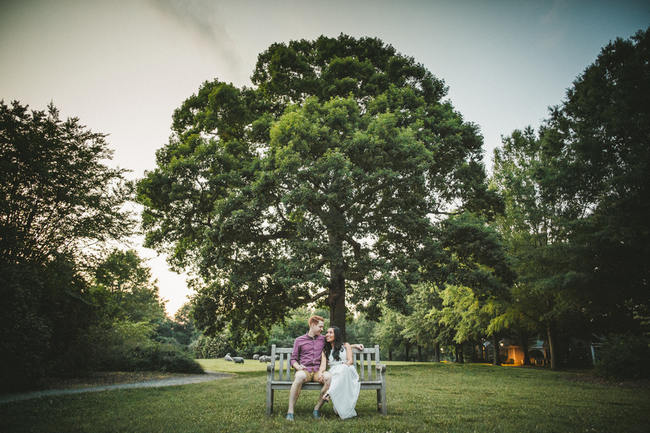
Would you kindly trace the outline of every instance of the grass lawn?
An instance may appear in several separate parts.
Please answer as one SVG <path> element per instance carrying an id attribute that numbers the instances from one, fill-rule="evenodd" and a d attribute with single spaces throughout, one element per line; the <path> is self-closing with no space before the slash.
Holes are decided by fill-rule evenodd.
<path id="1" fill-rule="evenodd" d="M 115 431 L 154 432 L 288 431 L 339 432 L 647 432 L 650 425 L 650 390 L 647 386 L 627 387 L 582 380 L 579 374 L 544 370 L 476 365 L 388 363 L 388 416 L 384 417 L 376 413 L 375 394 L 370 391 L 362 391 L 356 408 L 359 415 L 356 419 L 341 421 L 334 416 L 330 403 L 323 408 L 324 419 L 316 422 L 309 417 L 317 395 L 316 391 L 303 391 L 296 409 L 296 421 L 291 424 L 284 420 L 289 391 L 276 392 L 274 415 L 269 418 L 265 416 L 265 364 L 247 360 L 243 366 L 216 360 L 201 360 L 205 369 L 239 373 L 235 377 L 206 383 L 167 388 L 124 390 L 53 397 L 0 405 L 0 431 L 64 432 L 68 431 L 111 432 Z"/>

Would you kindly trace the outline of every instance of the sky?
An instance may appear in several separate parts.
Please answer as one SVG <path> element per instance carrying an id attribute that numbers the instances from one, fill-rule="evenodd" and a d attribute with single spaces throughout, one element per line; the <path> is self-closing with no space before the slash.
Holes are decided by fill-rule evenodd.
<path id="1" fill-rule="evenodd" d="M 595 60 L 602 47 L 618 37 L 627 38 L 650 25 L 650 1 L 493 0 L 449 1 L 315 0 L 259 1 L 235 0 L 0 0 L 0 98 L 6 102 L 16 100 L 42 110 L 52 101 L 64 117 L 75 116 L 92 131 L 106 133 L 114 155 L 109 164 L 130 170 L 129 179 L 141 178 L 146 170 L 155 169 L 155 151 L 169 140 L 172 113 L 207 80 L 218 79 L 238 86 L 249 85 L 258 54 L 273 43 L 345 34 L 357 37 L 378 37 L 404 55 L 413 57 L 449 86 L 448 98 L 465 119 L 478 125 L 484 138 L 485 164 L 490 169 L 493 149 L 501 143 L 501 137 L 529 125 L 536 127 L 547 117 L 548 107 L 559 104 L 575 78 Z M 142 239 L 136 236 L 131 243 L 148 262 L 171 316 L 187 299 L 186 276 L 169 271 L 165 258 L 141 246 Z"/>

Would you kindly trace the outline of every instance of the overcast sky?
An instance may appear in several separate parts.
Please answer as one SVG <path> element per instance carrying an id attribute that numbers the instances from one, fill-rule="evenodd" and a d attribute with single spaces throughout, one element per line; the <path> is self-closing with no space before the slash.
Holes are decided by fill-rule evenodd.
<path id="1" fill-rule="evenodd" d="M 500 137 L 528 125 L 537 126 L 547 116 L 547 107 L 559 104 L 575 77 L 594 61 L 602 46 L 617 37 L 627 38 L 650 25 L 650 1 L 461 1 L 302 0 L 298 1 L 120 0 L 0 0 L 0 98 L 8 102 L 15 99 L 41 110 L 52 100 L 64 116 L 76 116 L 93 131 L 110 134 L 108 141 L 115 152 L 112 164 L 132 170 L 131 178 L 138 178 L 155 165 L 155 150 L 165 144 L 170 133 L 171 113 L 205 81 L 217 78 L 238 86 L 249 85 L 257 55 L 273 43 L 341 34 L 378 37 L 402 53 L 415 58 L 449 86 L 449 98 L 464 118 L 479 125 L 484 137 L 485 161 L 489 168 L 494 147 L 500 144 Z M 172 316 L 188 295 L 184 277 L 168 271 L 164 258 L 139 246 L 140 254 L 147 258 Z"/>

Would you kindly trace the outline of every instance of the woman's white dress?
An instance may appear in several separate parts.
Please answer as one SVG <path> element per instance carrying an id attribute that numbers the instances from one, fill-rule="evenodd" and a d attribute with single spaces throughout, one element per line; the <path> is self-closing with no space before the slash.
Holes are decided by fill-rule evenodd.
<path id="1" fill-rule="evenodd" d="M 354 366 L 350 366 L 345 363 L 347 359 L 345 347 L 342 347 L 340 352 L 338 361 L 333 359 L 333 351 L 329 356 L 328 362 L 330 374 L 332 375 L 330 387 L 328 393 L 332 402 L 334 409 L 341 419 L 351 418 L 357 415 L 355 408 L 360 390 L 359 376 Z"/>

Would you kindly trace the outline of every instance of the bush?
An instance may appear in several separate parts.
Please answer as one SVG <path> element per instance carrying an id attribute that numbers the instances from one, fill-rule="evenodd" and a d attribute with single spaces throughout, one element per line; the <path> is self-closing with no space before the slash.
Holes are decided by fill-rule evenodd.
<path id="1" fill-rule="evenodd" d="M 154 342 L 145 346 L 136 348 L 132 356 L 128 361 L 131 365 L 131 370 L 149 370 L 180 373 L 203 373 L 203 369 L 192 357 L 177 346 L 169 344 L 163 344 Z"/>
<path id="2" fill-rule="evenodd" d="M 650 377 L 650 370 L 647 365 L 650 360 L 650 350 L 647 339 L 637 336 L 626 334 L 624 335 L 610 335 L 601 348 L 599 354 L 600 359 L 596 364 L 595 373 L 601 377 L 617 379 L 637 379 Z"/>
<path id="3" fill-rule="evenodd" d="M 201 335 L 199 338 L 190 344 L 190 349 L 196 358 L 201 358 L 206 359 L 223 357 L 226 353 L 230 352 L 231 354 L 235 352 L 231 345 L 224 338 L 217 338 Z"/>
<path id="4" fill-rule="evenodd" d="M 88 345 L 94 349 L 92 355 L 94 369 L 109 371 L 155 371 L 193 373 L 203 373 L 202 369 L 181 346 L 157 341 L 151 339 L 154 325 L 144 322 L 135 323 L 126 321 L 112 323 L 111 327 L 95 327 L 89 335 Z"/>

